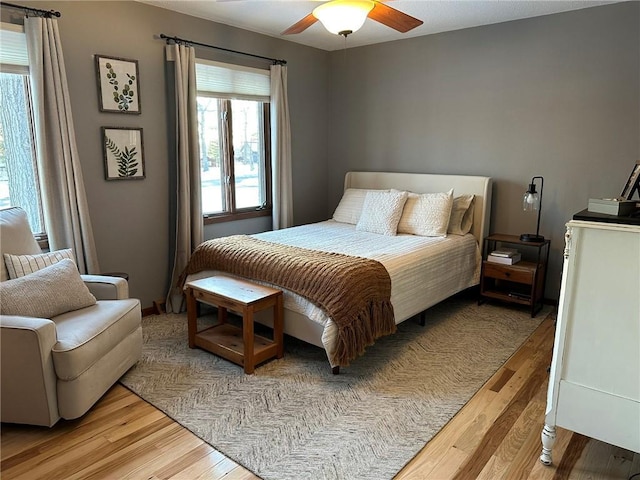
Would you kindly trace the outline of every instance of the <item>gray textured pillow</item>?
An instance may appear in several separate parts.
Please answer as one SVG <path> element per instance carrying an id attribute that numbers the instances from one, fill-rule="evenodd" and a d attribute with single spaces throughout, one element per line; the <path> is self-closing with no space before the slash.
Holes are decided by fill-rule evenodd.
<path id="1" fill-rule="evenodd" d="M 44 318 L 51 318 L 64 313 L 96 304 L 96 299 L 90 292 L 82 280 L 74 262 L 69 259 L 64 259 L 52 265 L 27 275 L 0 283 L 0 312 L 5 315 L 17 315 Z"/>

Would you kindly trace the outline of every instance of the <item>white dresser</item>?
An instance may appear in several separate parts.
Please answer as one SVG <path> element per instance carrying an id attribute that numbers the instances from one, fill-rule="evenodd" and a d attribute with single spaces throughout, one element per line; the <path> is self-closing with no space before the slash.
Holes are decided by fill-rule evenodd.
<path id="1" fill-rule="evenodd" d="M 542 434 L 542 463 L 549 465 L 557 426 L 636 452 L 640 452 L 640 225 L 573 220 L 566 224 L 564 263 L 555 340 L 549 383 L 545 424 Z"/>

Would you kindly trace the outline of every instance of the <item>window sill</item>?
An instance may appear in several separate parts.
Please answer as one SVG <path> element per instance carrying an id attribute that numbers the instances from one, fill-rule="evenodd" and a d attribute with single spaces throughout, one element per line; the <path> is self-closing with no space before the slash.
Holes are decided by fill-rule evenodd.
<path id="1" fill-rule="evenodd" d="M 203 216 L 203 221 L 204 225 L 227 222 L 247 219 L 260 217 L 271 216 L 273 211 L 269 208 L 264 209 L 254 210 L 232 213 L 208 214 Z"/>
<path id="2" fill-rule="evenodd" d="M 49 250 L 49 246 L 48 237 L 44 236 L 36 236 L 36 240 L 39 246 L 43 252 L 48 252 Z"/>

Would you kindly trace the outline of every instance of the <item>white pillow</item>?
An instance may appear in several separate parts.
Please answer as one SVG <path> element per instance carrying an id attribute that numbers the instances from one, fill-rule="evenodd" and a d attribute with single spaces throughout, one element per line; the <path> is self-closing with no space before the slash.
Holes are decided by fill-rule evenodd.
<path id="1" fill-rule="evenodd" d="M 387 192 L 390 190 L 381 190 L 361 189 L 349 188 L 345 190 L 341 199 L 333 214 L 333 220 L 339 222 L 356 225 L 360 218 L 366 195 L 370 191 L 376 191 Z"/>
<path id="2" fill-rule="evenodd" d="M 398 233 L 405 233 L 422 236 L 427 236 L 442 237 L 446 236 L 453 203 L 453 189 L 448 192 L 420 194 L 410 193 L 406 202 L 402 216 L 398 225 Z"/>
<path id="3" fill-rule="evenodd" d="M 459 235 L 464 235 L 470 232 L 473 222 L 474 205 L 475 195 L 470 194 L 454 197 L 453 205 L 449 222 L 448 233 Z"/>
<path id="4" fill-rule="evenodd" d="M 58 262 L 63 259 L 68 258 L 75 262 L 72 250 L 70 248 L 52 252 L 30 255 L 22 255 L 4 254 L 4 260 L 10 279 L 15 279 L 34 272 Z"/>
<path id="5" fill-rule="evenodd" d="M 371 191 L 366 194 L 361 216 L 356 226 L 356 230 L 392 236 L 396 235 L 398 223 L 402 215 L 403 208 L 407 199 L 407 192 L 391 192 Z"/>
<path id="6" fill-rule="evenodd" d="M 96 299 L 90 292 L 81 278 L 75 263 L 69 259 L 64 259 L 52 265 L 22 277 L 0 283 L 0 311 L 5 315 L 17 315 L 50 319 L 58 315 L 96 304 Z"/>

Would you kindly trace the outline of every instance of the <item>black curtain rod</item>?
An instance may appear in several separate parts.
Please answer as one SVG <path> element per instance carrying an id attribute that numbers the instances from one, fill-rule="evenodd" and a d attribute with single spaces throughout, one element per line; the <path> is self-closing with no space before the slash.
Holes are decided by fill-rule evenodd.
<path id="1" fill-rule="evenodd" d="M 275 64 L 286 65 L 288 61 L 253 54 L 234 50 L 212 45 L 206 44 L 184 39 L 177 37 L 171 37 L 164 34 L 160 34 L 160 38 L 164 39 L 168 42 L 173 41 L 176 43 L 188 44 L 211 48 L 235 54 L 243 55 L 270 61 Z"/>
<path id="2" fill-rule="evenodd" d="M 60 17 L 61 13 L 57 11 L 51 10 L 50 11 L 33 8 L 9 3 L 5 2 L 1 2 L 0 6 L 9 7 L 23 10 L 27 12 L 31 12 L 49 18 L 53 16 Z"/>

